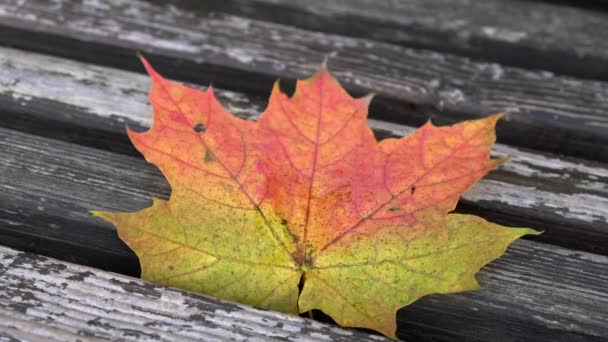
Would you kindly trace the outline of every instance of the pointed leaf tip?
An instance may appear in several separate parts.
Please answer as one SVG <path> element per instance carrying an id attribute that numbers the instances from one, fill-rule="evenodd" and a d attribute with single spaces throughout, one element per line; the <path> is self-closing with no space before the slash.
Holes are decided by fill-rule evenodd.
<path id="1" fill-rule="evenodd" d="M 494 164 L 494 168 L 496 168 L 505 164 L 511 161 L 513 157 L 509 156 L 504 156 L 506 157 L 502 157 L 495 159 L 491 160 Z"/>
<path id="2" fill-rule="evenodd" d="M 112 214 L 112 213 L 106 211 L 98 210 L 90 210 L 89 213 L 96 217 L 102 218 L 103 219 L 107 221 L 110 221 Z"/>
<path id="3" fill-rule="evenodd" d="M 372 92 L 358 99 L 361 101 L 367 106 L 365 107 L 369 107 L 370 104 L 373 99 L 374 99 L 376 95 L 377 94 Z"/>
<path id="4" fill-rule="evenodd" d="M 273 92 L 275 90 L 280 90 L 280 81 L 281 81 L 280 79 L 276 79 L 273 84 L 273 90 L 272 88 Z"/>
<path id="5" fill-rule="evenodd" d="M 497 119 L 498 120 L 504 117 L 507 114 L 504 112 L 498 112 L 500 113 L 496 113 L 489 116 L 492 117 L 496 117 Z"/>
<path id="6" fill-rule="evenodd" d="M 128 124 L 129 123 L 125 123 L 125 127 L 127 135 L 131 141 L 132 142 L 134 142 L 134 139 L 136 135 L 143 133 L 144 132 L 138 132 L 132 129 L 131 128 Z"/>
<path id="7" fill-rule="evenodd" d="M 319 68 L 319 69 L 323 69 L 327 70 L 327 66 L 328 62 L 330 56 L 329 55 L 325 55 L 323 60 Z"/>
<path id="8" fill-rule="evenodd" d="M 148 74 L 152 77 L 160 77 L 160 75 L 158 73 L 152 66 L 148 61 L 143 55 L 141 52 L 137 52 L 137 55 L 140 60 L 144 66 L 145 69 Z"/>
<path id="9" fill-rule="evenodd" d="M 536 230 L 529 228 L 519 228 L 522 230 L 522 234 L 521 236 L 527 235 L 531 235 L 536 236 L 540 235 L 544 233 L 544 230 Z"/>
<path id="10" fill-rule="evenodd" d="M 505 116 L 505 113 L 501 112 L 502 113 L 496 113 L 489 116 L 483 119 L 487 120 L 490 120 L 494 125 L 498 124 L 496 123 Z"/>

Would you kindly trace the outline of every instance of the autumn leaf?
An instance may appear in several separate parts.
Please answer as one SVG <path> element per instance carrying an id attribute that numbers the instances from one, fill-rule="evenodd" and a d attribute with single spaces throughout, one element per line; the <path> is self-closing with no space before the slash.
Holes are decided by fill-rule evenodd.
<path id="1" fill-rule="evenodd" d="M 489 156 L 498 115 L 445 127 L 436 127 L 429 122 L 408 137 L 377 142 L 366 121 L 367 110 L 371 97 L 352 99 L 324 67 L 307 80 L 297 82 L 296 93 L 290 98 L 274 86 L 268 106 L 257 122 L 242 120 L 229 113 L 219 104 L 211 88 L 203 92 L 164 79 L 143 60 L 153 82 L 150 97 L 154 110 L 154 121 L 150 130 L 143 133 L 128 131 L 129 138 L 147 160 L 160 168 L 173 189 L 169 201 L 154 199 L 153 206 L 134 213 L 93 212 L 115 225 L 119 235 L 139 256 L 143 279 L 274 310 L 297 314 L 319 308 L 341 325 L 374 329 L 395 339 L 397 310 L 428 294 L 464 291 L 478 288 L 474 275 L 484 265 L 501 255 L 512 241 L 526 234 L 538 234 L 531 229 L 502 227 L 472 215 L 450 214 L 462 194 L 502 161 L 491 160 Z"/>

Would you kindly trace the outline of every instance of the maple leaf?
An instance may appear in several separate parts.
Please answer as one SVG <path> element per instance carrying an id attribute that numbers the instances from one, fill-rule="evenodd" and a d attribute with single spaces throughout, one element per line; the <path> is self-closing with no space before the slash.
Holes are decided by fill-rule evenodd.
<path id="1" fill-rule="evenodd" d="M 160 168 L 173 189 L 169 201 L 154 199 L 152 206 L 135 213 L 92 212 L 116 225 L 119 235 L 139 256 L 143 279 L 274 310 L 297 314 L 316 309 L 322 310 L 343 326 L 371 328 L 395 339 L 397 310 L 428 294 L 457 292 L 479 288 L 474 275 L 484 265 L 501 255 L 512 241 L 526 234 L 538 234 L 534 230 L 523 228 L 505 228 L 471 215 L 451 214 L 460 196 L 484 175 L 502 162 L 489 157 L 498 115 L 445 127 L 436 127 L 429 122 L 412 134 L 401 139 L 387 139 L 378 143 L 366 122 L 367 110 L 371 97 L 353 99 L 323 67 L 307 80 L 298 81 L 295 94 L 290 98 L 281 92 L 276 82 L 268 106 L 257 122 L 242 120 L 227 112 L 217 101 L 212 88 L 202 91 L 166 80 L 142 59 L 153 81 L 150 97 L 154 110 L 154 121 L 150 131 L 138 133 L 128 130 L 130 139 L 147 160 Z"/>

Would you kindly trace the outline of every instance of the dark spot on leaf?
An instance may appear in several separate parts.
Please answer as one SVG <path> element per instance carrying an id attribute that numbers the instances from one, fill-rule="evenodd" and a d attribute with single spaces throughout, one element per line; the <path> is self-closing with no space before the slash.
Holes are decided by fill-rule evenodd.
<path id="1" fill-rule="evenodd" d="M 309 251 L 306 256 L 305 264 L 313 267 L 314 261 L 312 250 L 313 249 L 309 248 Z"/>
<path id="2" fill-rule="evenodd" d="M 205 152 L 204 159 L 204 163 L 207 164 L 215 161 L 216 160 L 214 155 L 213 154 L 210 150 L 206 149 Z"/>
<path id="3" fill-rule="evenodd" d="M 411 188 L 411 194 L 413 195 L 414 194 L 416 190 L 416 186 L 414 184 Z"/>
<path id="4" fill-rule="evenodd" d="M 168 268 L 169 270 L 173 270 L 174 268 L 174 266 L 173 265 L 169 265 Z"/>
<path id="5" fill-rule="evenodd" d="M 195 132 L 200 133 L 204 133 L 206 130 L 207 129 L 205 125 L 201 123 L 197 123 L 193 128 Z"/>
<path id="6" fill-rule="evenodd" d="M 397 207 L 392 207 L 387 210 L 390 212 L 395 212 L 401 210 L 401 208 Z"/>

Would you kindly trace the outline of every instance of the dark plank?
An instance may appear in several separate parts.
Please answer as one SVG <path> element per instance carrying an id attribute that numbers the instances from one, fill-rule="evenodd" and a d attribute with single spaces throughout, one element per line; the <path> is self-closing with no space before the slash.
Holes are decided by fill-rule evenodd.
<path id="1" fill-rule="evenodd" d="M 381 0 L 327 1 L 322 0 L 302 1 L 274 0 L 235 0 L 203 2 L 191 0 L 182 0 L 177 2 L 187 9 L 201 9 L 227 12 L 267 21 L 296 26 L 306 29 L 389 42 L 409 47 L 421 48 L 478 58 L 502 64 L 526 68 L 547 70 L 578 77 L 608 80 L 608 44 L 604 35 L 608 30 L 608 13 L 591 9 L 575 8 L 589 1 L 569 1 L 572 7 L 560 5 L 555 2 L 487 0 L 483 1 L 451 0 L 423 0 L 403 1 Z"/>
<path id="2" fill-rule="evenodd" d="M 0 330 L 16 338 L 40 338 L 40 334 L 55 333 L 62 340 L 96 336 L 113 339 L 124 337 L 136 339 L 146 337 L 165 340 L 200 339 L 207 340 L 275 337 L 290 340 L 305 338 L 341 340 L 371 337 L 352 330 L 345 331 L 304 319 L 249 308 L 155 285 L 134 279 L 0 247 L 0 286 Z M 601 341 L 608 338 L 608 298 L 605 289 L 608 284 L 608 258 L 523 240 L 514 243 L 505 256 L 482 270 L 478 277 L 482 290 L 459 294 L 429 296 L 398 312 L 398 337 L 412 341 L 529 341 Z"/>
<path id="3" fill-rule="evenodd" d="M 7 205 L 18 206 L 3 214 L 3 219 L 23 225 L 10 228 L 3 234 L 14 234 L 18 231 L 45 236 L 45 231 L 36 230 L 60 219 L 51 215 L 52 211 L 37 212 L 37 196 L 51 192 L 51 196 L 67 196 L 66 200 L 46 202 L 62 203 L 57 210 L 71 212 L 69 216 L 73 222 L 56 223 L 64 228 L 58 231 L 79 231 L 79 226 L 86 225 L 86 210 L 96 203 L 119 203 L 133 210 L 147 205 L 151 195 L 166 196 L 169 192 L 162 177 L 140 158 L 126 137 L 124 129 L 125 121 L 139 130 L 149 126 L 152 114 L 145 98 L 149 83 L 147 76 L 42 55 L 30 54 L 8 49 L 0 49 L 0 90 L 1 126 L 30 133 L 35 137 L 3 129 L 0 148 L 6 155 L 4 185 L 15 188 L 6 190 Z M 495 172 L 464 196 L 459 210 L 479 214 L 493 221 L 514 226 L 528 226 L 547 231 L 539 238 L 544 241 L 603 254 L 608 254 L 608 169 L 606 165 L 577 159 L 559 158 L 555 156 L 513 148 L 500 144 L 495 147 L 495 156 L 512 156 L 513 160 Z M 217 90 L 220 100 L 232 111 L 245 118 L 254 119 L 264 107 L 263 102 L 239 93 Z M 414 128 L 370 119 L 370 124 L 378 137 L 399 137 L 409 133 Z M 95 181 L 58 175 L 56 169 L 65 173 L 96 175 Z M 114 236 L 110 233 L 103 239 L 108 246 L 113 246 Z M 88 264 L 97 264 L 96 254 L 91 251 Z M 131 155 L 136 158 L 105 153 L 99 149 Z M 59 235 L 57 240 L 76 242 L 71 238 Z M 69 209 L 70 201 L 81 205 Z M 42 242 L 37 248 L 52 248 Z M 116 198 L 117 188 L 125 197 Z M 67 144 L 39 136 L 71 142 Z M 49 191 L 47 183 L 56 186 Z M 59 183 L 66 189 L 57 189 Z M 132 274 L 137 271 L 124 270 Z M 119 252 L 122 246 L 115 246 Z"/>
<path id="4" fill-rule="evenodd" d="M 258 94 L 266 94 L 276 76 L 288 81 L 310 74 L 325 56 L 330 56 L 329 66 L 356 95 L 374 90 L 378 95 L 372 109 L 372 117 L 418 126 L 430 116 L 439 124 L 506 110 L 507 116 L 499 126 L 499 140 L 507 143 L 604 161 L 608 161 L 608 83 L 558 76 L 548 72 L 527 70 L 473 61 L 466 58 L 422 50 L 409 49 L 375 41 L 312 32 L 281 25 L 229 16 L 185 11 L 170 5 L 156 5 L 141 1 L 121 2 L 115 0 L 102 3 L 60 0 L 52 2 L 7 0 L 0 5 L 1 28 L 0 43 L 122 68 L 142 70 L 133 54 L 136 49 L 145 52 L 165 74 L 184 80 L 205 83 L 212 81 L 218 86 Z"/>
<path id="5" fill-rule="evenodd" d="M 61 341 L 106 340 L 129 341 L 302 341 L 306 340 L 329 341 L 348 341 L 357 340 L 386 341 L 381 336 L 368 334 L 354 330 L 347 330 L 303 318 L 267 311 L 259 310 L 246 306 L 160 286 L 136 279 L 13 250 L 0 246 L 0 340 L 16 339 L 22 341 Z"/>
<path id="6" fill-rule="evenodd" d="M 579 8 L 583 8 L 590 9 L 598 11 L 604 11 L 608 10 L 608 0 L 582 0 L 584 1 L 578 0 L 524 0 L 526 1 L 543 2 L 547 3 L 558 4 L 564 6 Z"/>

